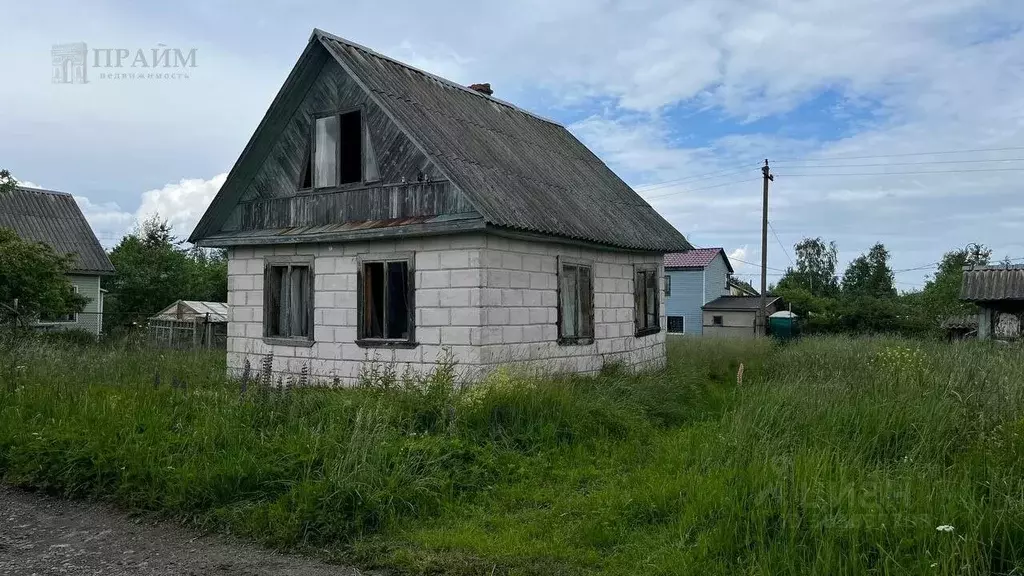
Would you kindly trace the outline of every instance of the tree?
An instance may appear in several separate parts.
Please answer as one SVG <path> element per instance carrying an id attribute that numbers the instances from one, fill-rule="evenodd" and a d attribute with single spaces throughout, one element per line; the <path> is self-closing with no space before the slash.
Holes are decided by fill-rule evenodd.
<path id="1" fill-rule="evenodd" d="M 13 177 L 9 171 L 5 169 L 0 169 L 0 195 L 13 191 L 17 185 L 17 181 Z"/>
<path id="2" fill-rule="evenodd" d="M 42 315 L 56 316 L 79 312 L 85 307 L 86 299 L 74 292 L 74 288 L 67 275 L 74 259 L 73 255 L 59 255 L 53 248 L 46 244 L 22 240 L 12 229 L 0 228 L 0 315 L 7 319 L 16 318 L 24 324 Z"/>
<path id="3" fill-rule="evenodd" d="M 944 254 L 936 272 L 925 284 L 918 301 L 921 313 L 926 321 L 936 326 L 943 320 L 950 316 L 974 314 L 977 310 L 974 305 L 959 300 L 964 266 L 990 264 L 991 250 L 980 244 L 972 244 L 962 249 L 951 251 Z"/>
<path id="4" fill-rule="evenodd" d="M 889 253 L 883 244 L 877 242 L 866 255 L 860 255 L 851 262 L 843 276 L 842 285 L 843 295 L 853 297 L 891 298 L 896 296 L 896 290 L 894 286 L 894 275 L 888 263 Z"/>
<path id="5" fill-rule="evenodd" d="M 777 285 L 777 290 L 784 291 L 788 289 L 801 288 L 817 297 L 835 297 L 838 293 L 839 287 L 836 269 L 838 258 L 837 246 L 835 242 L 826 243 L 820 237 L 816 238 L 806 238 L 799 243 L 795 245 L 796 267 L 788 269 Z"/>
<path id="6" fill-rule="evenodd" d="M 196 247 L 185 249 L 179 246 L 167 222 L 155 216 L 140 225 L 134 232 L 124 237 L 109 254 L 116 271 L 109 284 L 111 291 L 106 306 L 109 317 L 107 326 L 113 327 L 139 323 L 178 300 L 227 301 L 227 260 L 223 250 L 210 251 Z"/>

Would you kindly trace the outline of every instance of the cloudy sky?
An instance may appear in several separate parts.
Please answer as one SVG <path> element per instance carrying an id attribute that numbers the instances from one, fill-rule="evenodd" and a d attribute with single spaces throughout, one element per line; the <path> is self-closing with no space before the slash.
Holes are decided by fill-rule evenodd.
<path id="1" fill-rule="evenodd" d="M 109 247 L 141 217 L 156 211 L 186 237 L 235 161 L 316 26 L 460 83 L 491 82 L 497 96 L 564 123 L 697 246 L 723 246 L 738 260 L 760 260 L 760 164 L 767 157 L 773 165 L 769 266 L 773 275 L 789 265 L 793 243 L 818 235 L 838 243 L 843 264 L 881 240 L 894 255 L 900 288 L 919 286 L 943 252 L 975 241 L 990 245 L 996 257 L 1024 258 L 1024 4 L 1018 0 L 670 0 L 527 0 L 516 2 L 386 1 L 307 2 L 281 1 L 71 2 L 2 0 L 5 26 L 0 45 L 6 79 L 0 83 L 0 164 L 23 181 L 74 193 L 102 242 Z M 91 48 L 197 50 L 187 79 L 100 80 L 92 69 L 89 84 L 52 84 L 51 46 L 84 41 Z M 756 266 L 734 262 L 740 274 L 756 274 Z"/>

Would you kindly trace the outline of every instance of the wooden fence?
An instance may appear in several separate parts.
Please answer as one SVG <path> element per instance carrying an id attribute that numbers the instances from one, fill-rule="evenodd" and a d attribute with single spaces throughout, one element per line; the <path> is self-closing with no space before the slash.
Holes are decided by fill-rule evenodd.
<path id="1" fill-rule="evenodd" d="M 217 348 L 226 349 L 227 335 L 227 323 L 206 322 L 202 317 L 188 320 L 160 319 L 150 319 L 148 325 L 149 343 L 153 346 L 158 347 L 184 349 L 199 348 Z"/>

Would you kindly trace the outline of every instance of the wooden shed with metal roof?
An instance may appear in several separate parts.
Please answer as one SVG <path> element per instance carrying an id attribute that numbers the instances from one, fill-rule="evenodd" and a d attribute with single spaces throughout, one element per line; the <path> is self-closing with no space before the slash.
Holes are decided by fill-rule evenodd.
<path id="1" fill-rule="evenodd" d="M 1007 264 L 994 266 L 964 266 L 960 299 L 977 305 L 979 309 L 977 319 L 977 338 L 984 339 L 1016 340 L 1024 336 L 1024 265 Z"/>
<path id="2" fill-rule="evenodd" d="M 276 370 L 354 382 L 372 348 L 413 369 L 429 369 L 442 349 L 451 350 L 461 365 L 480 373 L 510 361 L 549 369 L 591 373 L 611 361 L 639 369 L 664 365 L 663 254 L 692 248 L 683 236 L 563 126 L 495 97 L 489 85 L 461 86 L 325 32 L 315 29 L 302 55 L 189 240 L 202 245 L 229 248 L 229 365 L 235 369 L 261 355 L 273 353 Z"/>

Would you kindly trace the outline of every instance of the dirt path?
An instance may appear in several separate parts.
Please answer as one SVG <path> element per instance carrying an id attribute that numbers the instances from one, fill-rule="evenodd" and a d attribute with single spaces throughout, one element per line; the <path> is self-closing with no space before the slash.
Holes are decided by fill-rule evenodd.
<path id="1" fill-rule="evenodd" d="M 370 574 L 350 568 L 331 565 L 303 557 L 277 554 L 223 537 L 213 536 L 200 537 L 172 523 L 133 519 L 107 506 L 92 503 L 60 500 L 0 485 L 0 575 L 71 575 L 208 576 L 353 576 Z"/>

